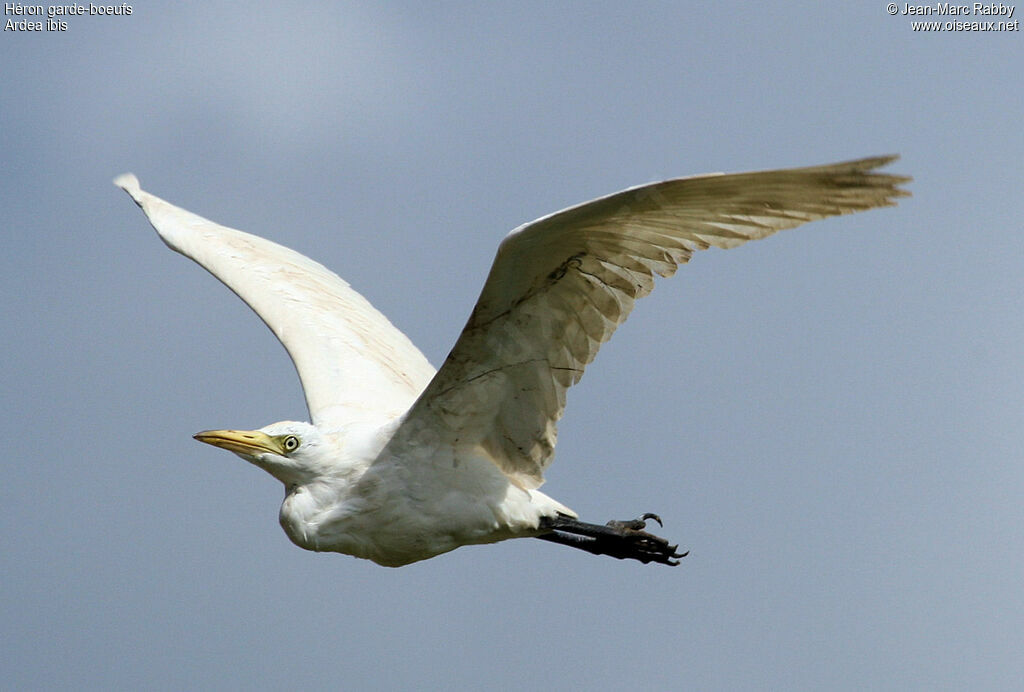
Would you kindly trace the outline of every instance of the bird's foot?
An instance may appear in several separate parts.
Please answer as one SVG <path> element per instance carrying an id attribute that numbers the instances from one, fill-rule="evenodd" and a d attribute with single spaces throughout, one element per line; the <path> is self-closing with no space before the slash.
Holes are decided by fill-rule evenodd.
<path id="1" fill-rule="evenodd" d="M 645 563 L 653 561 L 674 566 L 679 564 L 679 559 L 688 555 L 689 551 L 682 553 L 677 553 L 678 545 L 670 545 L 666 539 L 645 531 L 647 520 L 653 520 L 660 526 L 664 526 L 660 517 L 653 513 L 645 513 L 639 518 L 624 521 L 614 520 L 607 522 L 605 526 L 622 536 L 636 549 L 637 554 L 628 554 L 621 557 L 629 557 L 640 560 Z"/>
<path id="2" fill-rule="evenodd" d="M 679 564 L 679 559 L 686 556 L 689 552 L 677 553 L 678 545 L 672 545 L 665 539 L 645 531 L 647 520 L 653 520 L 663 526 L 660 516 L 652 513 L 646 513 L 637 519 L 622 521 L 609 521 L 604 526 L 582 522 L 562 515 L 544 519 L 540 527 L 549 531 L 538 538 L 588 551 L 595 554 L 611 556 L 620 559 L 635 559 L 646 564 L 652 562 L 675 566 Z"/>

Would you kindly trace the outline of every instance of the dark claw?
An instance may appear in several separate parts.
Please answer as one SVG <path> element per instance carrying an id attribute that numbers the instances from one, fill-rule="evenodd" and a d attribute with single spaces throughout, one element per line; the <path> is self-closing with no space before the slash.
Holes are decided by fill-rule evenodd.
<path id="1" fill-rule="evenodd" d="M 640 519 L 641 522 L 646 522 L 646 520 L 651 519 L 657 522 L 662 528 L 664 525 L 661 518 L 657 514 L 651 513 L 645 513 Z"/>
<path id="2" fill-rule="evenodd" d="M 618 530 L 624 530 L 641 532 L 646 526 L 646 520 L 653 520 L 663 527 L 664 525 L 661 519 L 657 514 L 651 513 L 646 513 L 639 518 L 631 520 L 612 520 L 606 523 L 606 526 Z"/>

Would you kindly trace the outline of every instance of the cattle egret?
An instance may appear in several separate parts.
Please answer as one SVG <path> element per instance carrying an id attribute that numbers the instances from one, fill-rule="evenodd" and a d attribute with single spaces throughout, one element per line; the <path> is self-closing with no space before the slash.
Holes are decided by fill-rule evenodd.
<path id="1" fill-rule="evenodd" d="M 599 525 L 582 522 L 572 510 L 537 490 L 554 455 L 557 422 L 563 414 L 567 392 L 640 298 L 652 291 L 655 274 L 667 278 L 697 250 L 731 247 L 815 220 L 895 204 L 909 178 L 872 172 L 897 157 L 887 156 L 814 167 L 689 177 L 643 185 L 559 211 L 513 230 L 502 242 L 478 300 L 453 349 L 437 372 L 412 342 L 337 275 L 303 255 L 262 238 L 213 223 L 142 190 L 134 174 L 121 175 L 113 181 L 133 198 L 167 245 L 204 267 L 246 302 L 284 344 L 298 371 L 312 423 L 278 422 L 257 430 L 209 430 L 193 436 L 199 441 L 229 450 L 281 480 L 287 490 L 278 518 L 289 539 L 306 550 L 340 552 L 396 568 L 464 546 L 532 536 L 599 554 L 676 566 L 685 553 L 644 528 L 657 514 Z"/>

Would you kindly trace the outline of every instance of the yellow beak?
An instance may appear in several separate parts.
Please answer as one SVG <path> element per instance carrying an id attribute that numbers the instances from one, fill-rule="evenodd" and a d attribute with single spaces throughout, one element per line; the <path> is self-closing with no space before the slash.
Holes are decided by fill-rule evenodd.
<path id="1" fill-rule="evenodd" d="M 263 452 L 267 452 L 279 455 L 284 453 L 277 440 L 260 431 L 212 430 L 196 433 L 193 437 L 198 441 L 248 456 Z"/>

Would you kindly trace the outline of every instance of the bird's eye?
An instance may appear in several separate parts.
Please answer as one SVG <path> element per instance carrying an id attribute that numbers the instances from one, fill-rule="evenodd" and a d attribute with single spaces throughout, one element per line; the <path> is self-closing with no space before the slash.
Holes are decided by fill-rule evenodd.
<path id="1" fill-rule="evenodd" d="M 289 452 L 293 451 L 298 448 L 300 443 L 299 439 L 295 436 L 289 436 L 286 437 L 283 441 L 283 447 L 285 451 Z"/>

